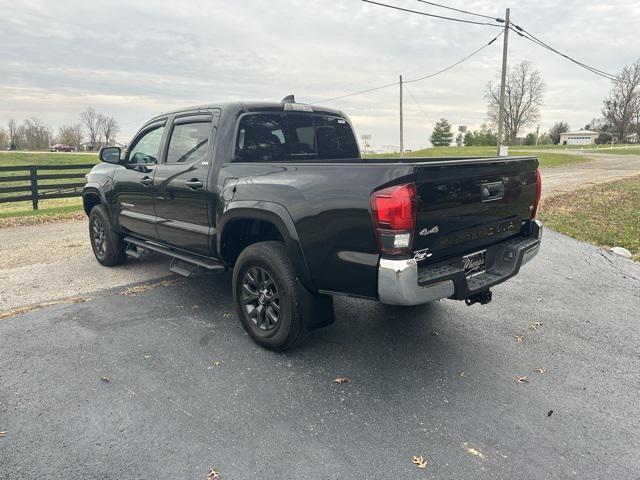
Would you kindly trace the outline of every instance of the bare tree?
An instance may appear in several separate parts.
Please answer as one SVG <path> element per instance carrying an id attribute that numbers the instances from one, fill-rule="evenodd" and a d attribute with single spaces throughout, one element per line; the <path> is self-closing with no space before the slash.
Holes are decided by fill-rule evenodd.
<path id="1" fill-rule="evenodd" d="M 63 125 L 59 127 L 58 134 L 58 142 L 64 144 L 74 146 L 78 151 L 82 142 L 82 125 L 78 123 L 73 125 Z"/>
<path id="2" fill-rule="evenodd" d="M 41 150 L 48 149 L 52 135 L 50 128 L 39 119 L 34 117 L 22 121 L 24 122 L 19 126 L 17 134 L 23 139 L 25 149 L 26 148 L 32 150 Z"/>
<path id="3" fill-rule="evenodd" d="M 85 111 L 81 113 L 80 118 L 82 124 L 85 128 L 86 134 L 91 145 L 91 149 L 95 150 L 98 140 L 100 133 L 101 119 L 101 115 L 97 113 L 92 107 L 88 107 Z"/>
<path id="4" fill-rule="evenodd" d="M 549 136 L 553 144 L 559 144 L 561 138 L 561 134 L 564 133 L 569 132 L 570 128 L 568 122 L 556 122 L 549 131 Z"/>
<path id="5" fill-rule="evenodd" d="M 0 127 L 0 150 L 6 150 L 9 145 L 9 136 L 6 130 L 5 129 Z"/>
<path id="6" fill-rule="evenodd" d="M 105 139 L 105 146 L 110 146 L 111 142 L 115 140 L 115 136 L 119 133 L 120 129 L 119 124 L 114 117 L 110 116 L 102 116 L 101 123 L 101 132 Z"/>
<path id="7" fill-rule="evenodd" d="M 610 127 L 609 131 L 618 141 L 623 142 L 626 136 L 638 128 L 637 123 L 640 119 L 640 59 L 637 59 L 633 64 L 624 67 L 618 76 L 618 80 L 613 81 L 613 86 L 607 98 L 604 98 L 602 112 Z"/>
<path id="8" fill-rule="evenodd" d="M 540 118 L 540 106 L 542 105 L 545 88 L 545 84 L 538 71 L 533 69 L 529 62 L 524 61 L 508 69 L 505 90 L 505 103 L 503 115 L 505 137 L 509 143 L 514 144 L 520 131 L 524 127 L 533 125 Z M 487 86 L 485 93 L 485 98 L 487 102 L 487 116 L 492 125 L 496 126 L 498 122 L 499 108 L 500 86 L 499 82 L 490 82 Z"/>
<path id="9" fill-rule="evenodd" d="M 599 131 L 606 127 L 606 120 L 603 118 L 594 117 L 586 126 L 585 124 L 585 130 Z"/>
<path id="10" fill-rule="evenodd" d="M 17 142 L 18 124 L 15 119 L 11 118 L 8 122 L 9 145 L 10 150 L 14 150 L 18 148 Z"/>

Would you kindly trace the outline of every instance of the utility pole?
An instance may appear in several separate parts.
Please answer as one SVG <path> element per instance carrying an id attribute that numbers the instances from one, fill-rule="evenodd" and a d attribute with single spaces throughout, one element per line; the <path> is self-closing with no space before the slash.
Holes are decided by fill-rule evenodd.
<path id="1" fill-rule="evenodd" d="M 539 126 L 540 128 L 539 123 L 537 126 L 535 140 L 535 145 L 538 146 L 539 132 Z"/>
<path id="2" fill-rule="evenodd" d="M 400 127 L 400 156 L 403 157 L 404 155 L 404 150 L 403 127 L 403 83 L 402 74 L 399 77 L 399 105 Z"/>
<path id="3" fill-rule="evenodd" d="M 497 147 L 497 154 L 499 157 L 502 143 L 503 130 L 504 114 L 505 88 L 506 80 L 508 45 L 508 38 L 510 23 L 510 9 L 507 7 L 505 14 L 505 21 L 503 45 L 503 52 L 501 76 L 500 95 L 499 103 L 498 124 Z"/>

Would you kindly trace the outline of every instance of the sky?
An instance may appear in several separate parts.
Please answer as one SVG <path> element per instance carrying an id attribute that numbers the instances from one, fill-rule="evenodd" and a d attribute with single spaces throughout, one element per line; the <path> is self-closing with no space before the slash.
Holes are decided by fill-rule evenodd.
<path id="1" fill-rule="evenodd" d="M 484 45 L 501 31 L 497 28 L 452 22 L 392 10 L 354 0 L 202 0 L 158 1 L 0 0 L 1 23 L 0 39 L 0 128 L 11 118 L 39 117 L 56 130 L 60 125 L 78 122 L 80 112 L 89 106 L 120 121 L 119 141 L 128 142 L 145 120 L 161 112 L 182 107 L 220 101 L 279 100 L 294 93 L 298 102 L 326 105 L 341 109 L 352 119 L 357 135 L 370 134 L 372 147 L 399 146 L 398 86 L 328 102 L 323 100 L 394 82 L 401 73 L 406 80 L 424 76 L 449 66 Z M 446 5 L 502 18 L 506 7 L 511 7 L 511 19 L 555 48 L 604 71 L 615 73 L 640 56 L 637 38 L 640 10 L 627 0 L 590 1 L 586 0 L 520 0 L 509 3 L 473 0 L 439 1 Z M 499 76 L 502 54 L 501 39 L 463 63 L 436 77 L 407 85 L 405 96 L 405 148 L 414 149 L 429 146 L 428 140 L 435 121 L 444 116 L 455 126 L 466 125 L 473 130 L 486 120 L 484 93 L 487 83 Z M 546 131 L 557 121 L 566 121 L 576 130 L 600 114 L 602 101 L 611 87 L 611 83 L 513 34 L 509 37 L 509 65 L 528 59 L 547 83 L 539 130 Z M 379 0 L 402 7 L 471 20 L 483 20 L 409 0 Z"/>

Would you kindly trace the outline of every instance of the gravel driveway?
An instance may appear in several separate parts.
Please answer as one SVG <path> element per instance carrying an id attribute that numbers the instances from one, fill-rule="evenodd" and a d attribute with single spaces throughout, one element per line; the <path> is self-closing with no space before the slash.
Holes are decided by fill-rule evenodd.
<path id="1" fill-rule="evenodd" d="M 290 354 L 276 354 L 260 349 L 246 336 L 233 312 L 228 273 L 122 295 L 121 288 L 97 293 L 86 303 L 51 306 L 0 321 L 0 432 L 0 477 L 7 480 L 37 479 L 205 479 L 211 467 L 220 470 L 222 479 L 581 479 L 637 479 L 640 468 L 640 420 L 638 416 L 640 265 L 552 232 L 546 232 L 540 255 L 513 280 L 494 288 L 494 301 L 486 306 L 466 307 L 462 302 L 444 301 L 413 309 L 393 309 L 365 300 L 336 298 L 337 323 L 313 334 L 309 342 Z M 419 454 L 429 462 L 425 470 L 416 469 L 410 459 Z M 333 383 L 337 376 L 349 377 L 349 383 Z"/>

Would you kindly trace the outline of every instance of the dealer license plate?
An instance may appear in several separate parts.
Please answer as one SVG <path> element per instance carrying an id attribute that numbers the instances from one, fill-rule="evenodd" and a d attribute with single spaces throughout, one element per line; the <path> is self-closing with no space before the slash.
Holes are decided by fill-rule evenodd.
<path id="1" fill-rule="evenodd" d="M 463 257 L 463 265 L 466 277 L 468 277 L 482 273 L 486 271 L 486 250 L 467 255 Z"/>

